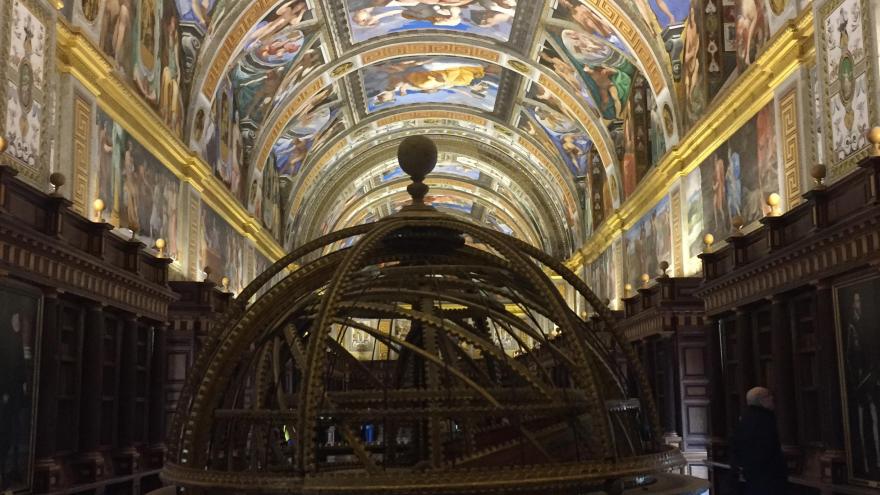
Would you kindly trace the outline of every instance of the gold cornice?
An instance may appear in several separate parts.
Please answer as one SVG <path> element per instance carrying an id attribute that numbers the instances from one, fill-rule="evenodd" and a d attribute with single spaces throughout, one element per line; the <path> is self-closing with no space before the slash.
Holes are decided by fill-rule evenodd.
<path id="1" fill-rule="evenodd" d="M 808 5 L 798 18 L 790 21 L 771 39 L 761 56 L 728 88 L 717 96 L 713 106 L 675 147 L 671 149 L 639 185 L 633 195 L 612 215 L 605 221 L 566 263 L 567 267 L 574 271 L 598 257 L 618 237 L 646 214 L 670 191 L 677 181 L 695 169 L 718 147 L 768 103 L 773 99 L 775 89 L 797 69 L 815 58 L 814 25 L 812 6 Z"/>
<path id="2" fill-rule="evenodd" d="M 189 184 L 201 194 L 202 199 L 234 229 L 253 241 L 259 251 L 273 261 L 282 257 L 285 252 L 271 234 L 263 228 L 212 173 L 210 166 L 193 153 L 119 77 L 111 64 L 105 57 L 80 30 L 60 21 L 56 23 L 57 39 L 57 57 L 60 71 L 71 74 L 88 90 L 95 95 L 98 106 L 123 127 L 165 166 L 181 180 Z"/>

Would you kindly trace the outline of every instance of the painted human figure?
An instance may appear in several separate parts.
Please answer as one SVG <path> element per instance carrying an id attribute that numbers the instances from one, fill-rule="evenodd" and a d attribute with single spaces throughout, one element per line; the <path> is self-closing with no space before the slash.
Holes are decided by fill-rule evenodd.
<path id="1" fill-rule="evenodd" d="M 751 64 L 758 48 L 765 42 L 768 36 L 766 25 L 767 21 L 762 2 L 758 0 L 738 0 L 736 27 L 737 41 L 737 62 L 741 68 Z"/>
<path id="2" fill-rule="evenodd" d="M 617 118 L 621 113 L 623 106 L 623 100 L 628 92 L 631 81 L 629 75 L 612 67 L 602 66 L 592 67 L 585 65 L 584 70 L 593 80 L 598 87 L 600 102 L 600 111 L 605 119 L 610 119 Z"/>
<path id="3" fill-rule="evenodd" d="M 559 57 L 545 53 L 541 53 L 541 60 L 547 63 L 552 68 L 554 72 L 570 85 L 571 88 L 581 92 L 582 82 L 573 67 L 568 63 L 564 61 Z"/>
<path id="4" fill-rule="evenodd" d="M 697 21 L 694 3 L 692 1 L 686 27 L 684 39 L 685 45 L 683 58 L 685 90 L 687 101 L 686 105 L 690 119 L 694 121 L 698 118 L 702 111 L 702 100 L 697 97 L 698 86 L 700 83 L 700 60 L 699 56 L 700 44 L 700 35 L 697 28 Z"/>
<path id="5" fill-rule="evenodd" d="M 121 6 L 119 0 L 104 0 L 104 11 L 101 24 L 101 45 L 102 51 L 111 56 L 115 55 L 114 33 Z"/>
<path id="6" fill-rule="evenodd" d="M 432 70 L 423 70 L 409 71 L 391 80 L 386 90 L 380 92 L 374 97 L 376 104 L 382 104 L 394 101 L 395 92 L 402 96 L 412 91 L 433 92 L 466 87 L 470 87 L 473 93 L 479 96 L 487 90 L 480 80 L 485 76 L 485 68 L 481 66 L 461 65 L 451 65 L 446 67 L 439 67 Z M 402 71 L 407 69 L 403 66 Z"/>
<path id="7" fill-rule="evenodd" d="M 579 174 L 582 173 L 582 169 L 581 165 L 584 152 L 578 141 L 582 141 L 582 137 L 578 135 L 570 133 L 561 136 L 561 145 L 566 154 L 567 154 L 574 172 Z"/>
<path id="8" fill-rule="evenodd" d="M 136 231 L 140 228 L 140 223 L 138 207 L 139 207 L 137 187 L 139 182 L 137 178 L 138 173 L 135 166 L 132 145 L 129 140 L 126 144 L 126 148 L 123 161 L 123 176 L 124 180 L 123 187 L 123 197 L 126 215 L 125 227 Z"/>
<path id="9" fill-rule="evenodd" d="M 577 0 L 559 0 L 559 5 L 568 9 L 572 19 L 589 33 L 605 39 L 610 39 L 615 36 L 611 28 L 588 7 Z"/>
<path id="10" fill-rule="evenodd" d="M 165 122 L 177 132 L 181 133 L 182 121 L 180 95 L 181 65 L 179 55 L 180 51 L 177 15 L 169 15 L 165 27 L 165 50 L 162 57 L 162 70 L 160 104 L 160 111 Z"/>
<path id="11" fill-rule="evenodd" d="M 118 13 L 115 24 L 113 28 L 113 37 L 112 42 L 114 59 L 121 65 L 124 65 L 125 61 L 129 55 L 127 51 L 131 49 L 128 42 L 129 33 L 131 26 L 132 13 L 131 0 L 120 0 Z"/>
<path id="12" fill-rule="evenodd" d="M 301 23 L 308 9 L 305 0 L 291 0 L 280 5 L 275 12 L 275 18 L 254 31 L 249 38 L 254 41 L 261 40 L 265 46 L 272 37 L 286 27 L 296 27 Z"/>
<path id="13" fill-rule="evenodd" d="M 268 70 L 263 77 L 243 83 L 239 86 L 240 90 L 245 94 L 249 92 L 252 93 L 244 109 L 242 116 L 243 120 L 249 120 L 260 121 L 266 110 L 282 81 L 282 78 L 278 70 Z"/>
<path id="14" fill-rule="evenodd" d="M 715 228 L 721 232 L 725 232 L 729 225 L 725 207 L 726 201 L 725 163 L 722 157 L 716 154 L 713 166 L 713 181 L 712 185 L 713 195 L 713 207 L 715 223 Z"/>
<path id="15" fill-rule="evenodd" d="M 741 171 L 741 158 L 738 152 L 732 151 L 729 156 L 729 161 L 725 176 L 726 186 L 727 211 L 730 219 L 732 221 L 733 217 L 742 215 L 742 194 Z"/>
<path id="16" fill-rule="evenodd" d="M 516 4 L 515 0 L 372 0 L 367 6 L 353 12 L 352 21 L 356 24 L 363 27 L 370 27 L 377 26 L 385 18 L 394 18 L 401 17 L 409 20 L 429 22 L 436 26 L 458 26 L 464 22 L 463 14 L 465 9 L 476 3 L 482 6 L 484 11 L 470 11 L 470 21 L 479 26 L 490 27 L 507 22 L 514 16 Z"/>
<path id="17" fill-rule="evenodd" d="M 863 310 L 861 294 L 857 292 L 852 295 L 851 309 L 846 328 L 846 361 L 849 371 L 847 379 L 850 408 L 855 409 L 854 422 L 850 430 L 857 443 L 855 447 L 861 455 L 853 456 L 854 468 L 863 471 L 863 475 L 873 474 L 880 477 L 880 416 L 878 416 L 877 394 L 880 389 L 880 379 L 876 355 L 877 349 L 872 344 L 872 333 L 875 329 L 863 316 Z"/>
<path id="18" fill-rule="evenodd" d="M 99 133 L 99 176 L 98 195 L 109 205 L 112 200 L 114 187 L 112 167 L 113 155 L 113 132 L 112 128 L 113 124 L 107 119 L 103 119 L 100 126 Z"/>

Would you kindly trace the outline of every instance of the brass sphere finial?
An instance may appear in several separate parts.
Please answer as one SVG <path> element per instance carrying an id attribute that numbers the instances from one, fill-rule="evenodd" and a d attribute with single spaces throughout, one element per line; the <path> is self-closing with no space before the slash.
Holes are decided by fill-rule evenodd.
<path id="1" fill-rule="evenodd" d="M 52 195 L 59 195 L 59 190 L 66 182 L 66 177 L 60 172 L 53 172 L 49 177 L 49 181 L 53 188 Z"/>
<path id="2" fill-rule="evenodd" d="M 102 222 L 102 215 L 105 208 L 105 202 L 100 198 L 96 198 L 93 203 L 93 209 L 95 213 L 95 222 Z"/>
<path id="3" fill-rule="evenodd" d="M 414 182 L 407 187 L 408 193 L 412 196 L 414 204 L 422 204 L 429 187 L 423 183 L 425 177 L 435 168 L 437 161 L 437 148 L 433 141 L 424 135 L 407 136 L 399 145 L 397 155 L 400 168 L 411 177 Z"/>
<path id="4" fill-rule="evenodd" d="M 629 297 L 633 289 L 632 285 L 628 283 L 624 285 L 624 295 L 625 297 Z"/>
<path id="5" fill-rule="evenodd" d="M 871 157 L 880 157 L 880 126 L 875 126 L 870 129 L 867 134 L 867 140 L 871 143 L 872 147 L 870 153 Z"/>
<path id="6" fill-rule="evenodd" d="M 221 280 L 221 284 L 223 288 L 224 292 L 229 292 L 229 288 L 230 280 L 228 277 L 224 276 Z"/>
<path id="7" fill-rule="evenodd" d="M 159 238 L 155 240 L 155 245 L 158 251 L 158 255 L 160 258 L 164 257 L 165 253 L 164 251 L 166 246 L 166 242 L 163 238 Z"/>
<path id="8" fill-rule="evenodd" d="M 642 283 L 643 287 L 647 287 L 647 286 L 650 281 L 650 275 L 647 273 L 643 273 L 640 278 Z"/>
<path id="9" fill-rule="evenodd" d="M 670 267 L 670 265 L 668 261 L 661 261 L 659 265 L 659 267 L 662 271 L 662 275 L 664 278 L 668 276 L 667 272 Z"/>
<path id="10" fill-rule="evenodd" d="M 0 153 L 1 153 L 5 152 L 8 148 L 8 142 L 6 138 L 2 136 L 0 136 Z"/>
<path id="11" fill-rule="evenodd" d="M 743 226 L 745 225 L 745 221 L 741 215 L 736 215 L 731 218 L 731 223 L 732 227 L 736 230 L 735 235 L 741 235 Z"/>
<path id="12" fill-rule="evenodd" d="M 823 189 L 825 186 L 824 181 L 827 175 L 827 169 L 826 165 L 822 164 L 817 164 L 811 167 L 810 174 L 814 180 L 816 189 Z"/>
<path id="13" fill-rule="evenodd" d="M 780 210 L 781 198 L 779 194 L 774 192 L 770 194 L 767 198 L 766 202 L 770 210 L 770 216 L 777 216 L 780 214 Z"/>
<path id="14" fill-rule="evenodd" d="M 703 239 L 704 246 L 705 245 L 706 247 L 706 251 L 710 250 L 715 241 L 714 236 L 714 235 L 710 233 L 706 233 Z"/>

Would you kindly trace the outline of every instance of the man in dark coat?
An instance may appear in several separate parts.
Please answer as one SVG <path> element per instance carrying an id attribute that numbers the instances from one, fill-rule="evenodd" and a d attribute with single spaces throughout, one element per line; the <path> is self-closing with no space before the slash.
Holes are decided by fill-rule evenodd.
<path id="1" fill-rule="evenodd" d="M 772 393 L 767 388 L 755 387 L 746 394 L 748 407 L 735 431 L 731 444 L 731 463 L 733 479 L 737 478 L 740 468 L 745 481 L 744 495 L 782 495 L 786 494 L 787 478 L 787 469 L 779 440 Z"/>

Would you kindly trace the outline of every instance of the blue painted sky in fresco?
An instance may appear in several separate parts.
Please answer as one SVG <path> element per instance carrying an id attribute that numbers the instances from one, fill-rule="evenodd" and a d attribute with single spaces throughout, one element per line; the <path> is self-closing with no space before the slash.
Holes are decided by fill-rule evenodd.
<path id="1" fill-rule="evenodd" d="M 442 30 L 464 32 L 496 39 L 505 42 L 509 40 L 514 15 L 492 25 L 482 25 L 474 19 L 487 13 L 486 9 L 478 3 L 462 7 L 457 17 L 437 15 L 439 21 L 420 20 L 411 14 L 406 18 L 402 14 L 406 9 L 424 16 L 433 7 L 423 4 L 406 7 L 400 6 L 372 7 L 372 0 L 348 0 L 349 18 L 353 44 L 362 42 L 392 33 L 419 30 Z M 499 9 L 493 14 L 509 15 L 505 9 Z"/>

